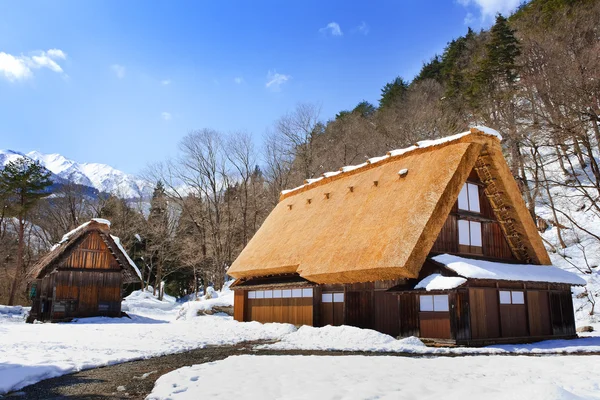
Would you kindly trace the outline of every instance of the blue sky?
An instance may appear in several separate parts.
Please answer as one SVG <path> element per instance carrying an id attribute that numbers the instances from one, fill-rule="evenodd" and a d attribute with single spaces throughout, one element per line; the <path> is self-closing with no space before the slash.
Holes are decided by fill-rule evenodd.
<path id="1" fill-rule="evenodd" d="M 276 119 L 303 101 L 322 105 L 322 120 L 332 118 L 339 110 L 351 108 L 363 99 L 377 104 L 381 87 L 398 75 L 411 80 L 423 63 L 442 50 L 449 40 L 465 33 L 468 25 L 476 29 L 490 26 L 496 11 L 507 12 L 518 4 L 519 0 L 422 0 L 358 2 L 348 1 L 138 1 L 22 1 L 2 0 L 0 6 L 0 149 L 57 153 L 80 162 L 102 162 L 129 173 L 138 173 L 147 164 L 176 154 L 179 139 L 194 129 L 211 128 L 225 132 L 243 130 L 251 132 L 259 145 L 263 135 Z"/>

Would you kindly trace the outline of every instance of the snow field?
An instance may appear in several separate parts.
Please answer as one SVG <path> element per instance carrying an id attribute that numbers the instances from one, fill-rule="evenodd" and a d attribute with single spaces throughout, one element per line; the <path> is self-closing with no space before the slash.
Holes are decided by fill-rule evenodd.
<path id="1" fill-rule="evenodd" d="M 152 400 L 167 399 L 179 400 L 204 398 L 219 399 L 394 399 L 473 399 L 484 398 L 488 400 L 513 399 L 577 400 L 586 399 L 600 399 L 600 383 L 595 372 L 600 362 L 600 356 L 504 357 L 498 356 L 480 357 L 418 358 L 378 356 L 263 356 L 239 355 L 220 361 L 178 369 L 159 378 L 152 392 L 147 398 Z"/>
<path id="2" fill-rule="evenodd" d="M 13 307 L 0 310 L 0 354 L 0 394 L 18 389 L 42 380 L 86 369 L 140 359 L 175 353 L 213 345 L 230 345 L 245 341 L 268 340 L 277 340 L 296 329 L 293 325 L 281 324 L 239 323 L 226 316 L 197 317 L 190 320 L 176 320 L 181 304 L 175 303 L 173 298 L 167 297 L 162 303 L 148 293 L 136 292 L 123 303 L 138 314 L 130 314 L 132 318 L 86 318 L 72 323 L 44 324 L 26 324 L 21 309 Z"/>

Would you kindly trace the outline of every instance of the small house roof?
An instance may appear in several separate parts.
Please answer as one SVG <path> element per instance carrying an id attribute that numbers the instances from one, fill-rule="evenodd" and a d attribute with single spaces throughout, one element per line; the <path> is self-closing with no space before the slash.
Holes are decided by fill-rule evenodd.
<path id="1" fill-rule="evenodd" d="M 104 219 L 96 218 L 81 225 L 64 235 L 60 241 L 51 248 L 50 252 L 41 258 L 31 269 L 30 276 L 38 279 L 42 277 L 51 270 L 55 261 L 59 259 L 78 243 L 80 239 L 84 237 L 86 233 L 93 231 L 97 231 L 111 250 L 115 256 L 120 265 L 123 270 L 124 282 L 129 283 L 138 282 L 142 279 L 140 271 L 122 246 L 118 237 L 109 234 L 110 226 L 110 221 Z"/>
<path id="2" fill-rule="evenodd" d="M 488 128 L 478 127 L 466 132 L 440 139 L 421 142 L 408 148 L 388 152 L 385 156 L 373 158 L 360 165 L 347 167 L 307 181 L 302 186 L 282 193 L 280 201 L 229 269 L 228 274 L 236 278 L 295 273 L 308 280 L 318 283 L 346 283 L 405 278 L 416 278 L 466 180 L 478 160 L 485 156 L 485 163 L 504 202 L 511 206 L 509 212 L 516 231 L 522 239 L 523 250 L 530 261 L 539 264 L 550 264 L 549 258 L 530 215 L 502 154 L 499 134 Z"/>
<path id="3" fill-rule="evenodd" d="M 538 282 L 547 283 L 557 283 L 573 285 L 585 285 L 586 281 L 575 274 L 564 270 L 556 266 L 546 265 L 511 264 L 472 259 L 447 254 L 443 254 L 431 258 L 435 261 L 443 265 L 457 274 L 462 277 L 470 279 L 485 279 L 507 281 Z"/>

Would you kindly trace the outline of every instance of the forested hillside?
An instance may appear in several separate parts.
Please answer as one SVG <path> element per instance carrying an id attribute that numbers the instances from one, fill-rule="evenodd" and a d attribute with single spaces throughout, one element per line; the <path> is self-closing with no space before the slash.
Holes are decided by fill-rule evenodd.
<path id="1" fill-rule="evenodd" d="M 508 18 L 499 15 L 490 30 L 478 32 L 469 29 L 465 35 L 450 41 L 442 54 L 434 55 L 411 81 L 400 76 L 383 85 L 378 105 L 357 99 L 357 106 L 326 120 L 317 104 L 301 104 L 276 121 L 259 145 L 248 133 L 223 134 L 206 128 L 191 133 L 180 143 L 179 157 L 150 165 L 143 175 L 156 186 L 150 206 L 113 197 L 91 199 L 67 185 L 51 196 L 40 200 L 27 214 L 24 239 L 26 245 L 19 280 L 21 302 L 25 301 L 26 269 L 64 233 L 94 216 L 112 220 L 114 234 L 120 237 L 143 272 L 147 285 L 165 281 L 167 291 L 176 296 L 189 292 L 202 283 L 222 284 L 228 267 L 277 202 L 281 190 L 299 185 L 308 179 L 423 140 L 445 136 L 467 130 L 470 125 L 485 125 L 497 129 L 504 137 L 505 154 L 532 216 L 536 219 L 555 264 L 581 272 L 590 282 L 586 291 L 577 294 L 580 313 L 591 312 L 599 286 L 594 282 L 600 262 L 600 41 L 600 1 L 533 0 Z M 4 303 L 17 266 L 19 220 L 1 207 L 0 230 L 0 303 Z M 12 197 L 0 194 L 0 201 L 9 204 Z"/>

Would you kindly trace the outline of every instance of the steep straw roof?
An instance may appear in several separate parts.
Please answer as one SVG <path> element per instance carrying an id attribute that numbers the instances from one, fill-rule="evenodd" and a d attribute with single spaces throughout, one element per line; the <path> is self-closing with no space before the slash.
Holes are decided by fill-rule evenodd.
<path id="1" fill-rule="evenodd" d="M 51 272 L 56 265 L 56 262 L 69 255 L 71 250 L 85 237 L 88 232 L 97 231 L 105 241 L 109 248 L 115 256 L 122 269 L 125 283 L 136 283 L 141 281 L 141 273 L 135 264 L 129 257 L 121 245 L 119 238 L 109 234 L 110 226 L 110 222 L 103 219 L 92 219 L 69 232 L 62 237 L 61 241 L 52 247 L 51 251 L 41 258 L 31 269 L 29 276 L 35 279 L 39 279 Z"/>
<path id="2" fill-rule="evenodd" d="M 235 278 L 291 273 L 297 273 L 304 278 L 317 283 L 345 283 L 416 277 L 458 196 L 460 189 L 483 152 L 491 161 L 491 167 L 503 191 L 505 202 L 511 204 L 518 233 L 522 233 L 528 257 L 536 264 L 550 264 L 549 258 L 502 155 L 499 135 L 486 128 L 472 128 L 471 131 L 434 141 L 422 142 L 407 149 L 396 150 L 358 166 L 346 167 L 335 173 L 329 173 L 298 188 L 282 193 L 279 203 L 227 272 Z"/>

